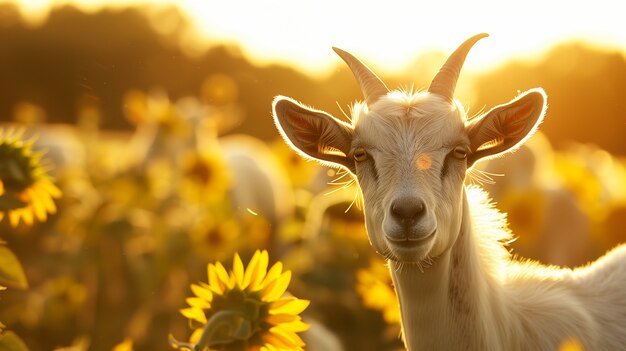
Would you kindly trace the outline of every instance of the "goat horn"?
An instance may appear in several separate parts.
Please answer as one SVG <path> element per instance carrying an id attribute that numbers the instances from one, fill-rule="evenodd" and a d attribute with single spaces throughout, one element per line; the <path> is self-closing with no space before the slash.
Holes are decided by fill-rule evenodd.
<path id="1" fill-rule="evenodd" d="M 483 33 L 474 36 L 468 39 L 459 46 L 449 57 L 432 81 L 428 90 L 430 93 L 434 93 L 442 96 L 451 102 L 453 99 L 455 89 L 460 72 L 469 51 L 477 41 L 490 35 Z"/>
<path id="2" fill-rule="evenodd" d="M 350 68 L 355 77 L 358 82 L 365 99 L 368 106 L 370 106 L 382 96 L 386 95 L 389 91 L 389 90 L 384 83 L 376 74 L 357 58 L 345 51 L 335 47 L 332 48 L 346 63 Z"/>

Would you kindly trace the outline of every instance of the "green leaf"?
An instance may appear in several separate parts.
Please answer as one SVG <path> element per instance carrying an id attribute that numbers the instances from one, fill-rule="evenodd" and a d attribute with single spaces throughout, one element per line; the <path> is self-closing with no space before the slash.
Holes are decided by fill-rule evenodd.
<path id="1" fill-rule="evenodd" d="M 0 246 L 0 285 L 5 285 L 13 288 L 24 289 L 28 288 L 28 283 L 21 264 L 17 258 L 10 249 L 4 246 Z"/>
<path id="2" fill-rule="evenodd" d="M 0 350 L 7 351 L 29 351 L 26 345 L 21 339 L 21 338 L 14 333 L 10 331 L 6 331 L 0 335 Z"/>

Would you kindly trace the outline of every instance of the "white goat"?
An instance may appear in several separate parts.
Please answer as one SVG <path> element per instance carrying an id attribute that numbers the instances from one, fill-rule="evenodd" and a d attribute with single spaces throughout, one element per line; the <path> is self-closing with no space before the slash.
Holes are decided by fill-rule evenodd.
<path id="1" fill-rule="evenodd" d="M 171 126 L 165 125 L 155 116 L 143 117 L 130 141 L 130 150 L 135 150 L 136 163 L 141 170 L 155 157 L 166 156 L 174 167 L 180 168 L 181 155 L 192 150 L 214 150 L 222 157 L 232 182 L 228 195 L 235 213 L 241 218 L 250 217 L 250 210 L 261 215 L 269 222 L 271 231 L 275 232 L 280 224 L 294 212 L 293 195 L 286 171 L 281 167 L 267 145 L 254 137 L 246 135 L 232 135 L 218 138 L 217 124 L 230 122 L 220 120 L 222 114 L 211 111 L 212 107 L 202 104 L 195 98 L 182 98 L 170 107 L 170 102 L 166 95 L 148 96 L 148 104 L 157 105 L 152 113 L 156 114 L 160 112 L 173 114 L 172 119 L 186 131 L 177 135 L 171 130 Z M 172 107 L 173 111 L 167 109 Z"/>
<path id="2" fill-rule="evenodd" d="M 526 257 L 530 256 L 543 262 L 560 266 L 574 267 L 590 261 L 603 252 L 606 248 L 601 249 L 598 237 L 592 231 L 592 222 L 590 216 L 579 203 L 575 193 L 562 182 L 555 168 L 555 154 L 548 140 L 540 133 L 536 133 L 533 137 L 512 154 L 505 157 L 495 158 L 476 164 L 475 169 L 485 171 L 485 176 L 492 174 L 507 176 L 492 182 L 487 178 L 483 186 L 493 200 L 503 210 L 509 210 L 508 217 L 511 229 L 521 231 L 515 233 L 519 238 L 513 247 L 517 254 Z M 535 208 L 529 209 L 529 199 Z M 603 202 L 600 196 L 596 201 Z"/>
<path id="3" fill-rule="evenodd" d="M 273 107 L 275 121 L 282 136 L 302 156 L 318 160 L 325 164 L 346 169 L 356 176 L 363 196 L 366 228 L 372 246 L 387 259 L 401 307 L 404 340 L 409 350 L 555 350 L 566 340 L 574 339 L 587 350 L 623 350 L 626 345 L 626 246 L 620 246 L 587 267 L 571 270 L 512 260 L 504 245 L 510 238 L 504 215 L 494 209 L 481 189 L 463 186 L 467 171 L 476 161 L 513 150 L 532 134 L 542 120 L 546 109 L 546 96 L 542 89 L 532 89 L 476 118 L 468 120 L 463 108 L 453 97 L 460 69 L 470 48 L 486 33 L 469 38 L 448 59 L 425 92 L 389 91 L 383 82 L 361 62 L 345 51 L 334 49 L 351 68 L 365 96 L 365 103 L 354 104 L 351 124 L 343 122 L 324 112 L 312 109 L 285 97 L 276 97 Z"/>

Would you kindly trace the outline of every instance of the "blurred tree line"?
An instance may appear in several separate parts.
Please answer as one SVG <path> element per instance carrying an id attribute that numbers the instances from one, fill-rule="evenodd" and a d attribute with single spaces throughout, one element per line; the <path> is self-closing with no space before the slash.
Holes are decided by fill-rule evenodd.
<path id="1" fill-rule="evenodd" d="M 361 96 L 348 70 L 341 65 L 329 76 L 313 78 L 288 67 L 276 65 L 261 67 L 251 64 L 236 47 L 216 45 L 193 57 L 185 54 L 177 39 L 188 26 L 184 15 L 176 7 L 160 8 L 160 16 L 147 16 L 147 8 L 106 9 L 89 15 L 71 6 L 58 7 L 52 10 L 46 22 L 39 26 L 26 25 L 14 3 L 0 5 L 0 120 L 11 120 L 17 102 L 27 101 L 43 108 L 47 113 L 47 122 L 75 122 L 78 108 L 85 104 L 97 107 L 106 118 L 99 122 L 104 129 L 128 129 L 130 125 L 123 115 L 123 94 L 130 89 L 148 90 L 160 86 L 174 98 L 199 94 L 207 103 L 220 105 L 215 95 L 201 93 L 207 78 L 215 74 L 228 76 L 235 84 L 235 100 L 243 109 L 243 117 L 232 131 L 250 134 L 266 140 L 275 138 L 276 134 L 270 118 L 270 104 L 274 96 L 284 93 L 340 116 L 337 101 L 344 107 Z M 622 53 L 598 50 L 578 43 L 569 43 L 555 47 L 540 60 L 532 63 L 510 62 L 475 78 L 469 96 L 474 112 L 509 100 L 519 91 L 538 86 L 544 87 L 549 96 L 549 117 L 541 128 L 558 148 L 568 140 L 594 143 L 612 153 L 624 155 L 626 151 L 622 138 L 626 133 L 626 99 L 620 98 L 626 94 L 626 62 Z M 418 58 L 403 77 L 383 77 L 390 87 L 415 82 L 415 88 L 425 87 L 445 56 L 427 53 Z M 469 80 L 467 76 L 459 83 L 467 85 Z"/>

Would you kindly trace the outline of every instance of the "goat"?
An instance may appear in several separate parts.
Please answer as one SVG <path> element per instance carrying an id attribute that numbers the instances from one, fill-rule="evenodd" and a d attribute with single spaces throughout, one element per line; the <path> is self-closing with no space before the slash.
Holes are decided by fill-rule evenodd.
<path id="1" fill-rule="evenodd" d="M 454 91 L 461 68 L 471 47 L 487 34 L 479 34 L 467 40 L 451 54 L 426 91 L 389 91 L 383 81 L 358 59 L 343 50 L 333 48 L 351 69 L 363 92 L 366 101 L 353 105 L 351 123 L 343 122 L 327 113 L 303 105 L 290 98 L 279 96 L 273 101 L 273 117 L 280 134 L 295 151 L 304 157 L 348 171 L 357 179 L 364 206 L 365 224 L 371 245 L 387 260 L 401 308 L 404 341 L 409 350 L 554 350 L 565 342 L 574 342 L 589 350 L 622 350 L 626 345 L 626 245 L 619 246 L 592 264 L 573 270 L 541 265 L 535 262 L 513 260 L 505 247 L 512 234 L 507 228 L 505 215 L 497 211 L 480 188 L 463 184 L 467 174 L 476 161 L 494 157 L 514 150 L 534 133 L 546 113 L 546 95 L 541 88 L 532 89 L 476 118 L 468 119 L 462 105 L 454 99 Z"/>
<path id="2" fill-rule="evenodd" d="M 147 106 L 154 105 L 151 112 L 156 116 L 137 116 L 141 111 L 128 110 L 129 120 L 135 120 L 139 122 L 130 142 L 130 150 L 136 150 L 136 163 L 140 169 L 144 169 L 150 160 L 160 156 L 166 156 L 173 167 L 180 168 L 181 155 L 191 150 L 211 150 L 218 153 L 223 160 L 232 183 L 228 195 L 235 214 L 241 219 L 251 216 L 250 210 L 263 216 L 269 223 L 271 232 L 277 231 L 278 226 L 293 214 L 293 196 L 286 172 L 279 164 L 265 143 L 251 136 L 241 134 L 218 137 L 217 125 L 232 122 L 222 116 L 220 111 L 211 111 L 218 109 L 200 103 L 197 99 L 188 97 L 179 99 L 174 105 L 165 95 L 153 94 L 146 97 L 138 93 L 139 99 L 147 99 Z M 178 134 L 172 131 L 173 127 L 165 124 L 158 119 L 158 113 L 171 114 L 169 124 L 177 124 Z M 240 119 L 233 110 L 228 118 Z M 129 99 L 128 105 L 142 103 Z"/>
<path id="3" fill-rule="evenodd" d="M 496 158 L 478 164 L 474 167 L 484 172 L 484 187 L 494 202 L 498 203 L 501 210 L 508 212 L 508 221 L 512 230 L 516 232 L 518 238 L 515 242 L 514 248 L 517 254 L 539 260 L 545 263 L 572 267 L 587 262 L 600 254 L 600 240 L 592 232 L 592 219 L 580 204 L 575 192 L 560 179 L 555 166 L 555 153 L 548 141 L 541 133 L 537 133 L 513 154 L 506 157 Z M 487 178 L 490 174 L 495 175 L 507 174 L 496 182 Z"/>

